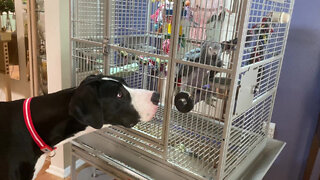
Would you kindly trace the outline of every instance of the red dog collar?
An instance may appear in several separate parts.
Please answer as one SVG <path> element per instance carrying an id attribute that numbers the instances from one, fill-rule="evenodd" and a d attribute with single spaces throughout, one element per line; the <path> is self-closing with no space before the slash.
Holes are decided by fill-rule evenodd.
<path id="1" fill-rule="evenodd" d="M 29 98 L 25 100 L 23 106 L 23 111 L 25 123 L 27 128 L 35 143 L 39 146 L 40 150 L 46 153 L 53 151 L 53 150 L 57 148 L 54 148 L 54 149 L 47 145 L 41 138 L 36 131 L 33 124 L 31 114 L 30 107 L 30 103 L 32 98 Z"/>

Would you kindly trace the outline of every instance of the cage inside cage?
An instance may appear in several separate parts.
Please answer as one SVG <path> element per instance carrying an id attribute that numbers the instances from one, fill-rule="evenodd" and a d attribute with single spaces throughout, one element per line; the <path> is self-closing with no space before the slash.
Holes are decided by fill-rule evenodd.
<path id="1" fill-rule="evenodd" d="M 145 154 L 161 159 L 194 175 L 207 179 L 215 178 L 220 179 L 228 177 L 251 152 L 265 142 L 267 129 L 269 124 L 285 46 L 293 4 L 292 0 L 179 0 L 172 1 L 166 0 L 114 0 L 110 1 L 98 0 L 72 0 L 72 55 L 76 85 L 86 76 L 93 73 L 103 73 L 124 78 L 130 87 L 158 91 L 161 95 L 160 107 L 152 122 L 140 123 L 130 130 L 119 127 L 113 127 L 103 130 L 105 134 L 120 142 L 125 143 Z"/>

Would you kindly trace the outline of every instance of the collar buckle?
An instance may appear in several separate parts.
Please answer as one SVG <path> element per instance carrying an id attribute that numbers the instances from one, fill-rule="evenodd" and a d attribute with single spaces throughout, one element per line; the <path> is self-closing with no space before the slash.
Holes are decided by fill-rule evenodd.
<path id="1" fill-rule="evenodd" d="M 49 153 L 53 150 L 51 150 L 47 147 L 45 147 L 40 150 L 45 153 Z"/>

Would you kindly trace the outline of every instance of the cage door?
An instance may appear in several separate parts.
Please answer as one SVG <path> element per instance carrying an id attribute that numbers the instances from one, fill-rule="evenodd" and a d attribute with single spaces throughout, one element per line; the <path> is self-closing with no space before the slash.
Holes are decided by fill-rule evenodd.
<path id="1" fill-rule="evenodd" d="M 143 151 L 153 152 L 158 155 L 164 154 L 166 128 L 169 116 L 167 101 L 170 95 L 168 94 L 169 82 L 171 74 L 169 71 L 172 61 L 172 54 L 169 50 L 174 47 L 170 40 L 174 38 L 174 33 L 173 21 L 175 13 L 174 10 L 175 6 L 173 2 L 143 0 L 139 1 L 116 0 L 108 1 L 107 10 L 108 14 L 106 28 L 107 35 L 104 41 L 106 62 L 106 74 L 124 78 L 128 85 L 132 88 L 145 89 L 159 92 L 161 96 L 158 112 L 151 122 L 139 123 L 131 129 L 126 129 L 119 127 L 112 127 L 107 130 L 108 135 L 114 136 L 117 140 L 124 141 L 133 145 L 133 148 L 137 148 Z M 154 16 L 161 10 L 162 16 Z"/>
<path id="2" fill-rule="evenodd" d="M 236 100 L 236 105 L 234 111 L 234 115 L 239 115 L 243 113 L 243 112 L 251 107 L 253 103 L 254 95 L 258 88 L 259 88 L 259 84 L 257 82 L 258 68 L 252 68 L 252 67 L 240 75 L 240 83 L 237 90 L 238 90 Z"/>

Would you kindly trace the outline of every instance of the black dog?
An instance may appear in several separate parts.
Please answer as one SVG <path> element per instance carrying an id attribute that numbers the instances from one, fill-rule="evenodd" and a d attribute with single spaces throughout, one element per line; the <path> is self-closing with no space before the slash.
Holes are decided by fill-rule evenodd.
<path id="1" fill-rule="evenodd" d="M 132 127 L 140 121 L 150 121 L 155 114 L 157 110 L 159 99 L 159 94 L 151 91 L 134 89 L 129 88 L 122 78 L 110 77 L 99 75 L 93 75 L 88 77 L 81 83 L 79 87 L 60 91 L 52 94 L 33 98 L 30 105 L 32 120 L 36 130 L 41 138 L 51 147 L 73 136 L 77 133 L 82 132 L 91 128 L 91 131 L 109 125 L 121 125 L 128 128 Z M 39 148 L 30 135 L 24 121 L 23 108 L 24 99 L 10 102 L 0 102 L 0 179 L 5 180 L 30 180 L 36 177 L 39 169 L 34 170 L 36 164 L 41 168 L 43 164 L 45 155 Z M 37 161 L 43 158 L 43 162 Z"/>

